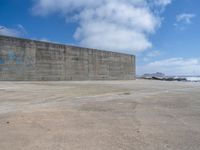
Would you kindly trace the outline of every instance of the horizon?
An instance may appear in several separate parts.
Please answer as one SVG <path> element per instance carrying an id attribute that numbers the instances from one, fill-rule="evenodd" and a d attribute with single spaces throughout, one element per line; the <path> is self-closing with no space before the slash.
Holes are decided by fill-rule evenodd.
<path id="1" fill-rule="evenodd" d="M 150 73 L 161 72 L 169 76 L 200 76 L 200 42 L 197 40 L 200 39 L 200 21 L 199 17 L 200 11 L 198 7 L 200 5 L 200 1 L 182 0 L 183 1 L 173 0 L 137 0 L 133 1 L 127 0 L 122 1 L 118 0 L 101 0 L 97 1 L 93 0 L 79 0 L 75 1 L 69 0 L 23 0 L 19 1 L 11 0 L 1 0 L 0 5 L 0 35 L 12 36 L 40 41 L 57 43 L 74 46 L 83 47 L 115 52 L 136 55 L 137 64 L 137 75 L 142 75 L 146 73 Z"/>

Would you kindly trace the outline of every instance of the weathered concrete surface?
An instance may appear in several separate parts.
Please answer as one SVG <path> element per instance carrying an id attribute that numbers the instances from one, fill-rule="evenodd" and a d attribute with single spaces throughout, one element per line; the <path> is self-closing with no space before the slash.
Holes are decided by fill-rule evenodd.
<path id="1" fill-rule="evenodd" d="M 48 80 L 52 81 L 67 80 L 130 80 L 135 78 L 135 56 L 131 55 L 117 53 L 84 48 L 44 42 L 16 38 L 3 36 L 0 36 L 0 80 L 31 80 Z"/>
<path id="2" fill-rule="evenodd" d="M 62 82 L 0 82 L 0 149 L 5 150 L 199 150 L 200 146 L 200 84 L 196 83 L 164 82 L 156 81 L 135 80 L 137 81 L 102 81 Z"/>

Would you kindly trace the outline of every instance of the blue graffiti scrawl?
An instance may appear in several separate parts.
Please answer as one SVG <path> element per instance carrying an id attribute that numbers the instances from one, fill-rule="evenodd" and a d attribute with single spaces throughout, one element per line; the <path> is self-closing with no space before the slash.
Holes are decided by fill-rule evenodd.
<path id="1" fill-rule="evenodd" d="M 8 60 L 10 61 L 14 61 L 16 59 L 16 55 L 15 54 L 11 49 L 8 53 Z"/>
<path id="2" fill-rule="evenodd" d="M 16 64 L 22 64 L 22 60 L 21 57 L 17 57 L 15 53 L 11 50 L 8 52 L 8 56 L 6 57 L 8 57 L 8 61 L 11 62 L 16 62 Z"/>
<path id="3" fill-rule="evenodd" d="M 0 58 L 0 65 L 2 64 L 6 64 L 5 63 L 4 59 Z"/>

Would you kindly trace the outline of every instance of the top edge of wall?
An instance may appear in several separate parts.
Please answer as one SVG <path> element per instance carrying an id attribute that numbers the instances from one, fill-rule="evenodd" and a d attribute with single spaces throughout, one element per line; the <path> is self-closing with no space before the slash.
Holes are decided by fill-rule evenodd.
<path id="1" fill-rule="evenodd" d="M 80 48 L 90 50 L 94 50 L 102 52 L 117 54 L 130 56 L 135 57 L 135 55 L 131 54 L 122 53 L 118 52 L 103 50 L 92 48 L 83 47 L 74 45 L 63 44 L 61 43 L 53 42 L 43 41 L 31 39 L 24 38 L 11 36 L 1 35 L 0 34 L 0 39 L 1 37 L 4 38 L 9 38 L 13 39 L 26 41 L 30 42 L 34 42 L 43 43 L 55 45 L 61 46 L 65 46 L 75 48 Z"/>

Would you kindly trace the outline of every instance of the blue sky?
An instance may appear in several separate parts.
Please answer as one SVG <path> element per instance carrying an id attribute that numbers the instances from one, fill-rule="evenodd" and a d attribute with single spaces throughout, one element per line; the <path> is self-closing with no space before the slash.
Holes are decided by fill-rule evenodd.
<path id="1" fill-rule="evenodd" d="M 97 0 L 37 0 L 0 0 L 0 34 L 8 35 L 47 41 L 51 41 L 81 46 L 108 50 L 133 54 L 137 55 L 137 74 L 149 73 L 158 71 L 170 75 L 200 75 L 200 8 L 200 0 Z"/>

